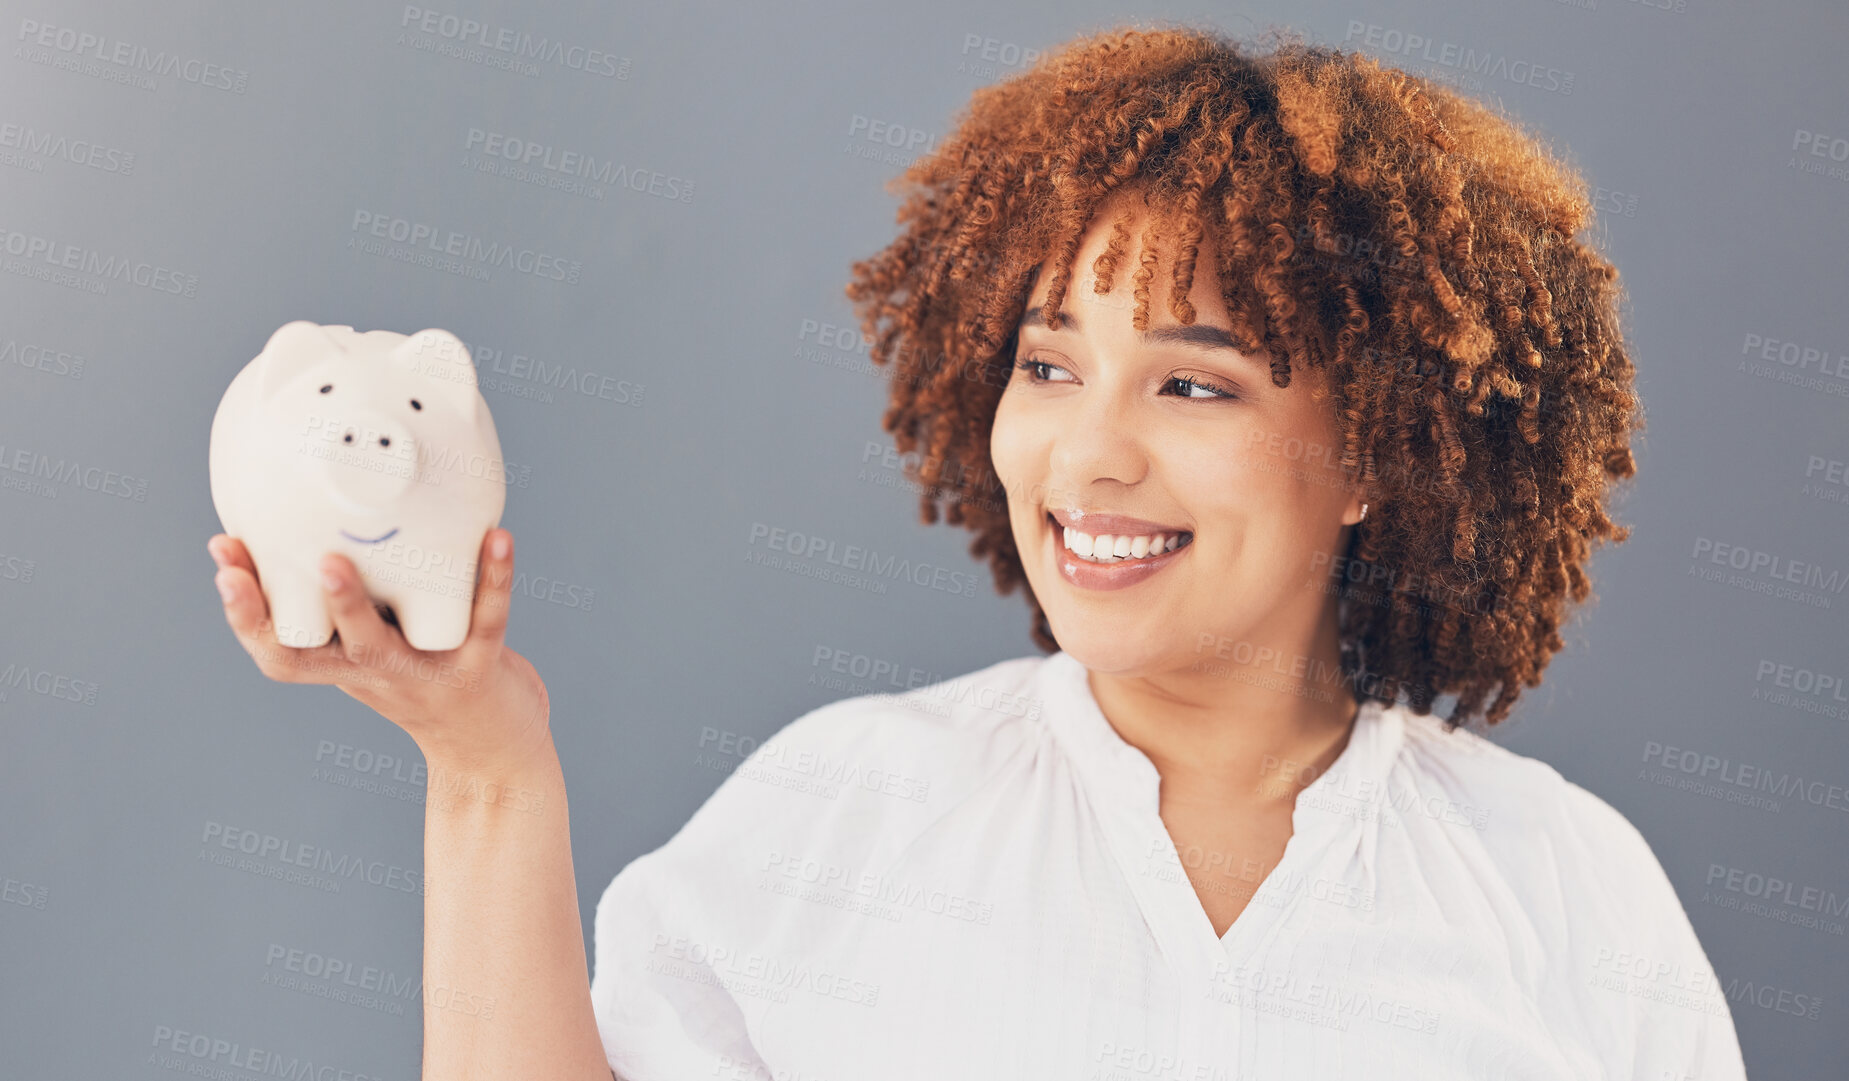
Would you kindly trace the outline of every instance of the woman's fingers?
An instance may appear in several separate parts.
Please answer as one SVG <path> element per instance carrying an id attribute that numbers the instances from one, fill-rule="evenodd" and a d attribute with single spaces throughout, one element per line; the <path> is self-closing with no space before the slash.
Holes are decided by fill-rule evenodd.
<path id="1" fill-rule="evenodd" d="M 267 603 L 246 550 L 234 539 L 218 533 L 208 543 L 208 551 L 219 567 L 214 580 L 223 600 L 226 619 L 238 639 L 266 678 L 286 682 L 315 683 L 338 683 L 354 677 L 360 670 L 347 659 L 339 642 L 305 649 L 285 646 L 277 642 Z"/>
<path id="2" fill-rule="evenodd" d="M 345 660 L 359 671 L 387 668 L 390 660 L 404 651 L 397 632 L 386 624 L 350 560 L 342 554 L 330 552 L 323 555 L 319 566 L 324 596 L 339 638 L 339 647 Z M 376 678 L 362 681 L 367 684 L 381 682 Z M 356 682 L 341 678 L 340 683 Z"/>
<path id="3" fill-rule="evenodd" d="M 212 536 L 208 541 L 208 551 L 217 566 L 221 569 L 233 566 L 241 567 L 249 573 L 253 580 L 259 580 L 254 563 L 240 540 L 222 533 Z"/>
<path id="4" fill-rule="evenodd" d="M 478 573 L 468 638 L 470 644 L 498 648 L 502 644 L 508 620 L 513 574 L 513 547 L 511 533 L 503 528 L 493 528 L 485 534 L 478 558 Z"/>

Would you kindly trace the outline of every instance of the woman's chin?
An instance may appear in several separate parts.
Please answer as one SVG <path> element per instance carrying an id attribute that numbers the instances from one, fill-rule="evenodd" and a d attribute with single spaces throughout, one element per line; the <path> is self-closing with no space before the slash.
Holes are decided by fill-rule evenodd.
<path id="1" fill-rule="evenodd" d="M 1114 627 L 1083 619 L 1050 623 L 1062 651 L 1076 659 L 1088 670 L 1110 674 L 1131 673 L 1165 667 L 1164 658 L 1173 658 L 1176 649 L 1185 649 L 1185 645 L 1164 645 L 1136 635 L 1127 635 L 1121 625 Z"/>

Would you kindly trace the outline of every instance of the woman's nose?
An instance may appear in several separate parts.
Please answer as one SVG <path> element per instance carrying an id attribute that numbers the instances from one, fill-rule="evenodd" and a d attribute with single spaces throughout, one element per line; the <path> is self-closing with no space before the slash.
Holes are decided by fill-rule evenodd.
<path id="1" fill-rule="evenodd" d="M 1090 390 L 1076 397 L 1086 400 L 1072 402 L 1072 412 L 1062 419 L 1061 427 L 1054 437 L 1051 463 L 1054 474 L 1077 486 L 1105 478 L 1133 484 L 1146 470 L 1147 454 L 1143 442 L 1148 433 L 1133 411 L 1103 393 Z"/>

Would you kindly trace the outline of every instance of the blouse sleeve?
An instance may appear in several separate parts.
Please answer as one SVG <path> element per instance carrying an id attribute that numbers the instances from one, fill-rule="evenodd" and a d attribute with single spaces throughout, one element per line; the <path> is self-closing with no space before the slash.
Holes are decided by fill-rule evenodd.
<path id="1" fill-rule="evenodd" d="M 693 1077 L 740 1081 L 771 1081 L 773 1075 L 751 1038 L 746 1011 L 756 1017 L 764 1006 L 739 979 L 739 959 L 749 956 L 766 920 L 766 895 L 756 888 L 767 844 L 827 826 L 819 816 L 834 803 L 763 781 L 766 761 L 791 748 L 827 752 L 865 728 L 869 704 L 851 699 L 820 706 L 795 719 L 747 755 L 667 843 L 624 866 L 603 893 L 595 910 L 591 997 L 606 1056 L 619 1081 L 673 1081 Z"/>
<path id="2" fill-rule="evenodd" d="M 591 996 L 605 1052 L 620 1081 L 679 1081 L 684 1078 L 772 1081 L 785 1050 L 774 1016 L 782 1005 L 758 977 L 785 940 L 803 941 L 803 927 L 828 928 L 838 921 L 834 908 L 790 900 L 777 890 L 773 868 L 818 860 L 838 868 L 881 866 L 894 859 L 955 802 L 963 784 L 981 785 L 987 755 L 1011 756 L 1018 743 L 982 740 L 972 760 L 971 737 L 927 712 L 879 694 L 822 704 L 790 722 L 746 755 L 667 843 L 625 866 L 605 890 L 595 912 Z M 898 763 L 941 782 L 934 786 L 909 785 L 900 799 L 886 785 Z"/>
<path id="3" fill-rule="evenodd" d="M 618 1081 L 663 1081 L 692 1077 L 716 1077 L 743 1080 L 771 1077 L 749 1039 L 740 1007 L 674 920 L 677 891 L 686 889 L 669 872 L 673 864 L 658 850 L 636 858 L 615 877 L 599 900 L 594 920 L 594 963 L 590 992 L 605 1055 Z"/>
<path id="4" fill-rule="evenodd" d="M 1586 914 L 1570 947 L 1570 974 L 1612 1044 L 1608 1064 L 1613 1078 L 1745 1081 L 1746 1073 L 1728 1000 L 1669 877 L 1641 832 L 1617 810 L 1588 790 L 1569 782 L 1565 786 L 1575 842 L 1589 859 L 1589 882 L 1561 884 L 1570 892 L 1585 889 L 1598 900 L 1574 907 Z"/>

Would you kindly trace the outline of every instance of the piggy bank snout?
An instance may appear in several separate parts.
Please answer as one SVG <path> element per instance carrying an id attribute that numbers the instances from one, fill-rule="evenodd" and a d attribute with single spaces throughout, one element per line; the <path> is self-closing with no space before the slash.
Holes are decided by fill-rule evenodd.
<path id="1" fill-rule="evenodd" d="M 355 510 L 366 511 L 386 508 L 396 503 L 418 478 L 417 443 L 407 424 L 381 411 L 355 405 L 326 413 L 310 420 L 319 473 L 335 497 Z"/>

